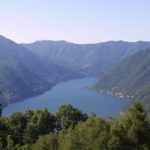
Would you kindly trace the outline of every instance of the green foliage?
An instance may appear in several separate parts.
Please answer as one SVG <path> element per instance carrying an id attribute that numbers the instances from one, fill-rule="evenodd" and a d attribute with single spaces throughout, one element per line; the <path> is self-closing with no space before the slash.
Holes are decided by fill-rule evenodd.
<path id="1" fill-rule="evenodd" d="M 32 148 L 34 149 L 32 150 L 38 150 L 36 149 L 41 150 L 57 150 L 58 146 L 58 137 L 57 133 L 50 133 L 50 134 L 45 136 L 41 136 L 38 141 L 38 143 L 34 144 Z"/>
<path id="2" fill-rule="evenodd" d="M 95 115 L 92 115 L 88 117 L 88 119 L 83 122 L 79 122 L 74 128 L 70 128 L 66 130 L 62 130 L 57 133 L 57 137 L 55 133 L 41 137 L 34 145 L 34 149 L 41 146 L 41 150 L 44 149 L 49 150 L 47 149 L 66 150 L 92 150 L 111 149 L 109 150 L 127 149 L 148 150 L 150 147 L 150 141 L 149 143 L 150 135 L 150 123 L 145 112 L 142 107 L 139 103 L 135 103 L 130 109 L 121 116 L 118 118 L 110 120 L 105 120 Z M 52 144 L 53 141 L 56 145 Z M 55 142 L 52 140 L 55 139 Z"/>
<path id="3" fill-rule="evenodd" d="M 150 135 L 150 124 L 148 120 L 147 121 L 147 116 L 140 103 L 135 103 L 122 117 L 118 119 L 113 121 L 111 125 L 110 133 L 111 137 L 109 143 L 110 145 L 114 145 L 126 147 L 135 147 L 139 149 L 144 145 L 148 147 L 150 143 L 149 141 Z"/>
<path id="4" fill-rule="evenodd" d="M 15 150 L 15 146 L 13 141 L 9 135 L 7 138 L 7 145 L 6 150 Z"/>
<path id="5" fill-rule="evenodd" d="M 36 110 L 33 114 L 33 112 L 29 110 L 26 114 L 29 120 L 30 117 L 30 121 L 27 124 L 25 131 L 25 136 L 27 141 L 25 142 L 33 143 L 35 141 L 35 137 L 51 132 L 54 130 L 56 122 L 55 116 L 53 114 L 49 113 L 47 109 L 42 109 L 44 110 L 40 109 L 42 110 Z"/>
<path id="6" fill-rule="evenodd" d="M 2 114 L 2 105 L 0 103 L 0 118 Z"/>
<path id="7" fill-rule="evenodd" d="M 74 127 L 79 121 L 83 121 L 87 119 L 87 115 L 82 113 L 80 110 L 75 108 L 70 105 L 61 105 L 58 109 L 57 113 L 56 114 L 57 119 L 60 124 L 60 125 L 62 129 L 66 129 L 70 127 Z"/>
<path id="8" fill-rule="evenodd" d="M 13 135 L 11 136 L 15 143 L 21 143 L 22 145 L 23 141 L 24 140 L 20 139 L 21 138 L 19 137 L 24 135 L 24 131 L 26 127 L 27 123 L 27 120 L 24 114 L 20 112 L 16 112 L 14 113 L 8 118 L 8 122 L 9 130 L 6 131 L 6 133 L 9 133 Z"/>
<path id="9" fill-rule="evenodd" d="M 104 119 L 94 114 L 88 116 L 82 113 L 79 109 L 75 108 L 70 105 L 64 105 L 60 106 L 55 114 L 51 114 L 47 109 L 42 109 L 34 111 L 29 109 L 24 113 L 17 112 L 13 114 L 7 118 L 0 118 L 0 130 L 4 130 L 0 134 L 0 148 L 6 150 L 69 150 L 104 150 L 102 149 L 117 150 L 124 149 L 149 150 L 150 146 L 150 123 L 147 117 L 147 115 L 140 103 L 134 103 L 132 107 L 127 111 L 123 114 L 117 118 L 108 119 Z M 58 121 L 62 127 L 58 130 Z"/>
<path id="10" fill-rule="evenodd" d="M 88 150 L 95 149 L 93 150 L 98 150 L 101 148 L 105 148 L 108 140 L 109 138 L 108 134 L 109 132 L 109 125 L 102 119 L 96 116 L 90 116 L 85 122 L 81 122 L 73 129 L 68 129 L 66 133 L 62 132 L 60 134 L 59 143 L 60 141 L 59 149 L 66 150 L 70 150 L 70 149 L 74 150 L 79 149 L 84 150 L 84 149 Z"/>
<path id="11" fill-rule="evenodd" d="M 4 148 L 2 138 L 0 138 L 0 150 L 3 150 Z"/>

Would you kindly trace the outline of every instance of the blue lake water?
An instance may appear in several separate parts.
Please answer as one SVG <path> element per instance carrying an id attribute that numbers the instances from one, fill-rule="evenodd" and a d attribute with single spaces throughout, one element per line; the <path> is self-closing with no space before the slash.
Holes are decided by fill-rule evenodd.
<path id="1" fill-rule="evenodd" d="M 92 78 L 84 78 L 80 79 L 75 79 L 59 83 L 50 90 L 41 95 L 26 99 L 23 101 L 18 103 L 14 103 L 7 106 L 3 111 L 3 115 L 5 116 L 9 115 L 14 112 L 19 111 L 24 111 L 28 108 L 34 109 L 41 108 L 48 108 L 49 112 L 53 112 L 57 111 L 57 107 L 62 104 L 70 104 L 86 113 L 89 113 L 94 112 L 100 115 L 105 116 L 113 115 L 114 116 L 118 115 L 120 113 L 127 102 L 126 100 L 118 98 L 117 97 L 105 94 L 93 92 L 86 89 L 85 90 L 85 86 L 92 85 L 98 79 Z"/>

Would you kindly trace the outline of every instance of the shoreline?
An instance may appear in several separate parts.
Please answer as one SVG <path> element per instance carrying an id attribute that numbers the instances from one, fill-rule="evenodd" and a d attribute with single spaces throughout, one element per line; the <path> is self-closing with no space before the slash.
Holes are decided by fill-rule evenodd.
<path id="1" fill-rule="evenodd" d="M 29 98 L 31 98 L 42 95 L 43 94 L 50 90 L 58 84 L 71 80 L 84 78 L 82 77 L 78 77 L 80 78 L 75 78 L 65 79 L 61 81 L 59 81 L 50 86 L 44 90 L 37 93 L 35 93 L 30 96 L 24 97 L 19 98 L 21 99 L 15 100 L 11 100 L 13 101 L 7 104 L 3 104 L 2 106 L 2 109 L 4 109 L 10 105 L 13 104 L 22 102 Z"/>
<path id="2" fill-rule="evenodd" d="M 85 89 L 89 90 L 94 92 L 101 93 L 113 96 L 115 96 L 121 99 L 127 99 L 128 100 L 132 98 L 132 96 L 122 94 L 121 92 L 116 92 L 114 93 L 108 90 L 107 91 L 102 89 L 98 90 L 96 89 L 92 86 L 86 86 Z"/>

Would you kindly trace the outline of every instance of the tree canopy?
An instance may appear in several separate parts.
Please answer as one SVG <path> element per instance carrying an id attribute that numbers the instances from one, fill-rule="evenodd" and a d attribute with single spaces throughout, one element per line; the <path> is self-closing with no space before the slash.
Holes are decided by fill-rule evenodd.
<path id="1" fill-rule="evenodd" d="M 139 150 L 150 150 L 150 121 L 149 121 L 146 113 L 140 103 L 136 103 L 120 116 L 116 118 L 103 118 L 95 114 L 90 114 L 88 115 L 83 113 L 78 109 L 70 105 L 63 105 L 59 107 L 57 113 L 51 113 L 46 109 L 41 109 L 33 111 L 29 109 L 24 112 L 17 112 L 8 117 L 0 117 L 0 149 L 9 150 L 73 150 L 101 150 L 105 149 L 114 150 L 126 149 L 130 150 L 134 149 Z"/>

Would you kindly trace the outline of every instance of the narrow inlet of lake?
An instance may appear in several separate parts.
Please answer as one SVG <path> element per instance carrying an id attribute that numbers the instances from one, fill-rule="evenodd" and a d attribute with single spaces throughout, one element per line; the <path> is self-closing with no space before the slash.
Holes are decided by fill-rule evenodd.
<path id="1" fill-rule="evenodd" d="M 13 113 L 13 112 L 20 111 L 22 112 L 29 108 L 31 109 L 35 109 L 46 108 L 51 112 L 56 112 L 59 105 L 66 104 L 70 104 L 78 108 L 82 111 L 86 113 L 91 113 L 93 112 L 97 114 L 105 117 L 110 115 L 112 116 L 116 116 L 121 112 L 123 108 L 127 103 L 126 99 L 121 99 L 114 96 L 109 95 L 100 93 L 98 93 L 85 89 L 85 87 L 91 85 L 95 83 L 97 79 L 95 78 L 83 78 L 79 79 L 75 79 L 59 83 L 50 90 L 41 95 L 26 99 L 24 101 L 16 103 L 10 104 L 5 108 L 4 107 L 3 114 L 5 116 L 7 116 Z"/>

